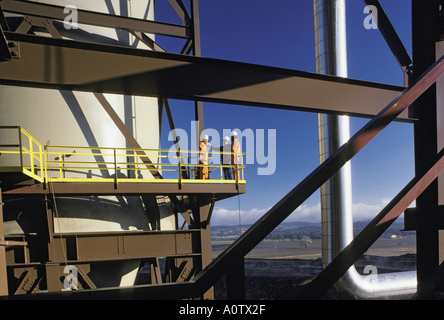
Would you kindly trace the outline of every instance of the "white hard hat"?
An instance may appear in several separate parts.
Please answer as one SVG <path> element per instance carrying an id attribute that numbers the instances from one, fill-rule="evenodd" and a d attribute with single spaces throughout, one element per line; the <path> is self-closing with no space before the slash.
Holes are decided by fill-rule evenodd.
<path id="1" fill-rule="evenodd" d="M 209 138 L 209 136 L 208 135 L 204 135 L 203 140 L 208 140 Z"/>
<path id="2" fill-rule="evenodd" d="M 236 131 L 232 131 L 231 136 L 233 137 L 237 137 L 237 135 L 238 135 Z"/>
<path id="3" fill-rule="evenodd" d="M 231 139 L 227 136 L 226 135 L 223 139 L 223 141 L 228 141 Z"/>

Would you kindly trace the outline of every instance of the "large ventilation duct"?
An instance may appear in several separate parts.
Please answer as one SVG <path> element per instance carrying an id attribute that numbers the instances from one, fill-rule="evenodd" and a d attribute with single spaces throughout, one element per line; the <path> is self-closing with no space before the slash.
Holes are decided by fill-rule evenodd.
<path id="1" fill-rule="evenodd" d="M 328 265 L 353 239 L 352 193 L 351 176 L 351 166 L 349 162 L 321 188 L 322 221 L 323 243 L 322 256 L 324 267 Z M 345 0 L 313 0 L 314 12 L 316 55 L 316 67 L 318 73 L 347 77 L 346 24 L 346 11 Z M 361 276 L 353 265 L 336 285 L 336 289 L 349 297 L 359 299 L 404 299 L 411 298 L 416 291 L 417 285 L 416 272 L 404 272 L 388 274 Z M 349 120 L 347 116 L 326 115 L 319 114 L 319 137 L 320 159 L 321 163 L 350 138 Z"/>

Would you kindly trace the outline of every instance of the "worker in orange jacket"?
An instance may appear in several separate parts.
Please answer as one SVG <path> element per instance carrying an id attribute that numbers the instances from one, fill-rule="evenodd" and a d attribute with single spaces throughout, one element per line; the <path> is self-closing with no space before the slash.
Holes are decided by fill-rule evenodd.
<path id="1" fill-rule="evenodd" d="M 234 180 L 239 179 L 240 181 L 240 175 L 238 178 L 238 175 L 240 171 L 240 169 L 236 170 L 235 164 L 236 165 L 241 166 L 241 161 L 240 163 L 241 157 L 241 153 L 240 146 L 239 142 L 237 138 L 237 132 L 233 131 L 231 134 L 232 145 L 231 146 L 231 163 L 233 166 L 233 178 Z"/>
<path id="2" fill-rule="evenodd" d="M 207 147 L 208 141 L 208 135 L 204 135 L 204 136 L 202 140 L 199 145 L 199 164 L 202 165 L 207 165 L 205 166 L 199 166 L 197 169 L 197 178 L 206 180 L 209 178 L 208 169 L 207 164 L 208 166 L 208 151 L 206 145 Z"/>

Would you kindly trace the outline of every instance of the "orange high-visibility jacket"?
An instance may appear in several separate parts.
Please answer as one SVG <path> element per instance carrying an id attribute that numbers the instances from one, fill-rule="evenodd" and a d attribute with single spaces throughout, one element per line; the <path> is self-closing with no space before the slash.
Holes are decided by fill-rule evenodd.
<path id="1" fill-rule="evenodd" d="M 238 140 L 236 139 L 235 139 L 232 141 L 231 150 L 232 153 L 235 153 L 231 155 L 231 164 L 240 164 L 240 157 L 241 157 L 240 153 L 241 153 L 240 149 L 240 145 Z"/>

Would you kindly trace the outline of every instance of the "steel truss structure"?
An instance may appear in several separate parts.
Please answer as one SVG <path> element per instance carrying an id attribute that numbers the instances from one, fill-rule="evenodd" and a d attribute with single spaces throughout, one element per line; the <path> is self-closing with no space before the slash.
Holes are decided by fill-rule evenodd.
<path id="1" fill-rule="evenodd" d="M 377 6 L 379 15 L 379 28 L 406 76 L 406 88 L 283 69 L 204 58 L 200 57 L 198 0 L 190 0 L 191 13 L 181 0 L 167 0 L 184 22 L 180 26 L 79 10 L 79 23 L 126 30 L 151 47 L 154 51 L 62 39 L 59 26 L 64 17 L 61 7 L 15 0 L 2 0 L 0 4 L 0 84 L 7 85 L 87 91 L 94 92 L 105 110 L 109 110 L 102 93 L 127 94 L 158 97 L 160 109 L 166 109 L 170 127 L 175 128 L 167 98 L 194 100 L 196 119 L 203 131 L 203 101 L 209 101 L 252 106 L 368 117 L 372 120 L 272 208 L 212 262 L 209 220 L 217 198 L 245 192 L 244 186 L 217 186 L 210 192 L 204 187 L 195 186 L 186 192 L 174 186 L 155 194 L 148 186 L 142 189 L 145 195 L 167 195 L 190 225 L 190 229 L 170 232 L 153 231 L 140 234 L 67 234 L 57 237 L 52 233 L 52 198 L 42 185 L 18 186 L 0 196 L 24 195 L 36 202 L 45 200 L 41 214 L 45 219 L 46 236 L 38 239 L 5 239 L 3 233 L 2 205 L 0 208 L 0 294 L 10 298 L 69 299 L 174 299 L 212 297 L 211 288 L 222 276 L 227 275 L 227 290 L 229 299 L 245 299 L 244 257 L 291 213 L 392 121 L 410 121 L 415 125 L 415 154 L 416 176 L 325 270 L 308 286 L 301 299 L 317 299 L 322 297 L 347 270 L 416 198 L 417 208 L 406 212 L 408 227 L 417 231 L 418 298 L 427 298 L 442 287 L 444 251 L 441 212 L 444 191 L 440 175 L 444 168 L 444 152 L 437 149 L 444 146 L 439 135 L 444 119 L 440 118 L 442 105 L 438 105 L 436 82 L 444 73 L 444 58 L 436 59 L 435 47 L 442 34 L 442 0 L 412 0 L 413 26 L 413 60 L 407 53 L 378 0 L 364 0 L 364 4 Z M 111 261 L 135 257 L 144 259 L 151 264 L 152 284 L 125 288 L 97 289 L 87 276 L 88 261 Z M 60 292 L 60 276 L 64 268 L 61 247 L 79 270 L 83 290 Z M 146 32 L 186 39 L 186 43 L 179 55 L 168 53 L 146 36 Z M 167 255 L 170 260 L 169 284 L 161 284 L 158 257 Z M 125 129 L 117 115 L 110 115 L 134 149 L 138 143 Z M 7 273 L 21 274 L 14 293 L 8 290 Z M 24 16 L 12 29 L 2 12 L 16 13 Z M 103 194 L 132 194 L 135 189 L 103 188 Z M 32 295 L 12 295 L 37 291 L 41 281 L 46 281 L 49 292 Z M 91 189 L 66 186 L 63 194 L 89 193 Z M 165 244 L 153 250 L 143 247 L 144 255 L 140 255 L 140 245 L 150 241 Z M 33 28 L 45 29 L 53 38 L 27 34 Z M 189 203 L 180 202 L 176 195 L 188 194 Z M 6 250 L 12 251 L 16 260 L 6 261 Z M 38 263 L 30 262 L 35 254 L 42 260 Z M 325 96 L 313 93 L 323 91 Z"/>

